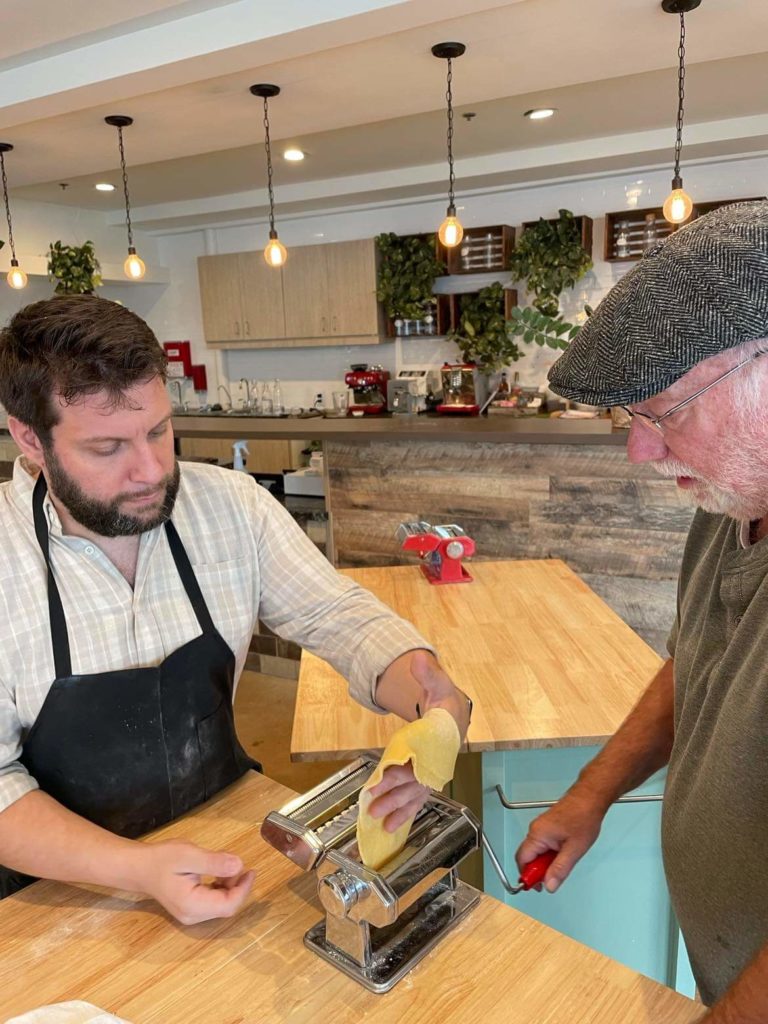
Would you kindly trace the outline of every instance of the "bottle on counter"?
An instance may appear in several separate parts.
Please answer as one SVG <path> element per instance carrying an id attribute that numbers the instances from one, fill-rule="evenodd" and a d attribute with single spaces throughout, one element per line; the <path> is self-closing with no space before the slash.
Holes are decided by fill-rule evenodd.
<path id="1" fill-rule="evenodd" d="M 323 397 L 322 393 L 317 393 L 315 399 L 313 403 L 313 408 L 321 411 L 324 407 Z"/>
<path id="2" fill-rule="evenodd" d="M 507 377 L 506 372 L 502 372 L 500 382 L 497 389 L 497 396 L 501 399 L 507 399 L 510 393 L 510 389 Z"/>
<path id="3" fill-rule="evenodd" d="M 275 379 L 273 387 L 273 411 L 275 415 L 283 415 L 285 411 L 284 407 L 279 379 Z"/>
<path id="4" fill-rule="evenodd" d="M 245 464 L 245 456 L 249 455 L 249 451 L 245 440 L 238 440 L 233 443 L 233 469 L 237 471 L 247 472 Z"/>
<path id="5" fill-rule="evenodd" d="M 627 221 L 622 221 L 617 225 L 618 231 L 616 239 L 616 256 L 620 258 L 627 258 L 630 254 L 629 225 Z"/>

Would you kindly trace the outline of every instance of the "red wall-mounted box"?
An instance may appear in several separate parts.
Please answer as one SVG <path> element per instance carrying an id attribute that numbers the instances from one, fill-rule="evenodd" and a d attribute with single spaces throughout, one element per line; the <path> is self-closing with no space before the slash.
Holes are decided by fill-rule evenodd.
<path id="1" fill-rule="evenodd" d="M 174 378 L 192 376 L 191 349 L 190 341 L 173 341 L 162 344 L 167 355 L 169 364 L 168 369 L 168 376 Z"/>
<path id="2" fill-rule="evenodd" d="M 193 383 L 193 389 L 196 391 L 207 391 L 207 381 L 206 366 L 202 364 L 198 365 L 192 365 L 191 370 L 191 375 Z"/>

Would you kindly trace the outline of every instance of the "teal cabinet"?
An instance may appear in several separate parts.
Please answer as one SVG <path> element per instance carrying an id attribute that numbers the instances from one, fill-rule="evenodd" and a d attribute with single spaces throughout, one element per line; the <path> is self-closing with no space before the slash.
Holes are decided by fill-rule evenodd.
<path id="1" fill-rule="evenodd" d="M 510 896 L 504 889 L 486 855 L 484 866 L 484 884 L 486 892 L 544 923 L 654 979 L 692 997 L 695 989 L 685 950 L 671 907 L 663 870 L 660 845 L 661 801 L 613 805 L 606 818 L 599 838 L 557 893 L 531 892 Z M 504 809 L 495 787 L 499 784 L 509 803 L 555 800 L 572 784 L 582 766 L 598 753 L 598 747 L 561 748 L 513 750 L 482 754 L 483 818 L 486 834 L 512 882 L 518 877 L 514 856 L 532 821 L 543 809 Z M 661 772 L 635 791 L 635 795 L 661 793 L 664 784 Z"/>

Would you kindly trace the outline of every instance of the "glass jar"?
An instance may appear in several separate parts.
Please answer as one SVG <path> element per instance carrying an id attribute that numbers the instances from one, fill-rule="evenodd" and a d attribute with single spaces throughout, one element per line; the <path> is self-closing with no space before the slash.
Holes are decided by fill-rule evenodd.
<path id="1" fill-rule="evenodd" d="M 643 236 L 644 249 L 652 246 L 658 239 L 658 231 L 656 221 L 656 215 L 653 212 L 646 214 Z"/>
<path id="2" fill-rule="evenodd" d="M 630 254 L 629 225 L 628 221 L 622 221 L 617 224 L 617 232 L 615 245 L 616 251 L 617 258 L 627 258 Z"/>

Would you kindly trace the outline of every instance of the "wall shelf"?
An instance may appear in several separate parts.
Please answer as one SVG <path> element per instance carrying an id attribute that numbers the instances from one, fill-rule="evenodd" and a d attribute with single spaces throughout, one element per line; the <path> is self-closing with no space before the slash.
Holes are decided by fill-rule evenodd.
<path id="1" fill-rule="evenodd" d="M 604 261 L 618 263 L 638 261 L 642 256 L 644 251 L 653 243 L 645 237 L 646 218 L 653 215 L 656 232 L 653 242 L 662 240 L 684 225 L 672 225 L 664 219 L 662 207 L 625 210 L 605 214 Z M 749 199 L 731 199 L 695 203 L 691 216 L 684 224 L 691 224 L 695 219 L 721 207 L 739 202 L 761 201 L 766 197 L 756 197 Z M 626 255 L 619 255 L 618 241 L 624 225 L 629 250 Z"/>
<path id="2" fill-rule="evenodd" d="M 508 269 L 510 256 L 515 244 L 515 228 L 507 225 L 494 225 L 490 226 L 466 228 L 461 243 L 447 251 L 448 274 L 453 275 L 477 274 L 504 271 Z"/>

